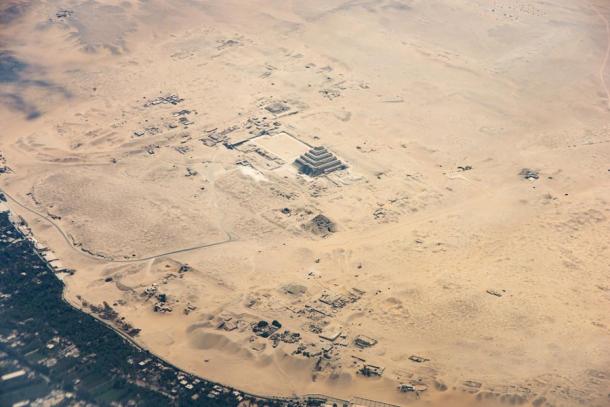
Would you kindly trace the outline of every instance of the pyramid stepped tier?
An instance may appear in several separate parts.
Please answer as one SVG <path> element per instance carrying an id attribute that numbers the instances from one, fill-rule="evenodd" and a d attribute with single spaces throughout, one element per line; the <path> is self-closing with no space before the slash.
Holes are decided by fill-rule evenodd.
<path id="1" fill-rule="evenodd" d="M 318 147 L 313 147 L 309 152 L 310 154 L 315 155 L 319 155 L 328 153 L 327 149 L 325 147 L 321 146 L 316 146 Z"/>
<path id="2" fill-rule="evenodd" d="M 294 164 L 298 167 L 300 172 L 312 176 L 317 176 L 327 174 L 334 171 L 348 168 L 341 161 L 324 147 L 320 146 L 313 148 L 295 160 Z"/>
<path id="3" fill-rule="evenodd" d="M 331 155 L 318 159 L 313 158 L 313 159 L 305 154 L 300 159 L 310 165 L 315 166 L 319 166 L 325 164 L 329 162 L 336 161 L 337 159 L 335 156 Z"/>
<path id="4" fill-rule="evenodd" d="M 330 158 L 334 158 L 334 156 L 332 153 L 328 152 L 318 155 L 317 156 L 312 154 L 309 152 L 308 152 L 304 154 L 304 158 L 305 157 L 313 161 L 319 161 L 324 160 Z"/>

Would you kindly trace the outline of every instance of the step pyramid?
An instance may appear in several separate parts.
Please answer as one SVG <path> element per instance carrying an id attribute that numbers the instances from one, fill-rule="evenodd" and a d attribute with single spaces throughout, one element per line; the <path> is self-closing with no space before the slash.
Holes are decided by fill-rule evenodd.
<path id="1" fill-rule="evenodd" d="M 296 165 L 300 172 L 313 177 L 330 173 L 331 172 L 347 168 L 347 166 L 339 160 L 336 156 L 331 153 L 323 146 L 318 146 L 313 148 L 295 160 L 294 164 Z"/>

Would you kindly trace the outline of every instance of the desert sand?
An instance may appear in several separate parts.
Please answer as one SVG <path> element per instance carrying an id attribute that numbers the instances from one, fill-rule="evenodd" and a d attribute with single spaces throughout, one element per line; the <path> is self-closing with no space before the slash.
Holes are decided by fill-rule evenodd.
<path id="1" fill-rule="evenodd" d="M 59 273 L 66 283 L 65 299 L 89 313 L 106 303 L 139 332 L 134 341 L 180 367 L 206 378 L 261 395 L 297 395 L 320 393 L 347 399 L 357 396 L 399 405 L 468 405 L 601 406 L 610 404 L 610 87 L 610 6 L 605 1 L 353 0 L 301 1 L 257 0 L 153 1 L 73 0 L 67 2 L 11 0 L 0 4 L 0 186 L 12 210 L 26 219 L 41 247 L 74 274 Z M 349 167 L 317 178 L 299 173 L 292 161 L 316 145 L 323 145 Z M 324 230 L 312 227 L 311 220 L 322 213 L 334 225 Z M 257 329 L 269 330 L 274 320 L 282 326 L 271 337 Z M 400 384 L 418 386 L 419 392 L 399 392 Z"/>

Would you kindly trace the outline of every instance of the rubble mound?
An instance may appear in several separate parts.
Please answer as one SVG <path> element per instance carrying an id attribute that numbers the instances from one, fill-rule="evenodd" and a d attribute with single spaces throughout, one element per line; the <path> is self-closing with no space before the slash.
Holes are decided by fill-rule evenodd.
<path id="1" fill-rule="evenodd" d="M 288 284 L 284 286 L 283 285 L 282 289 L 285 293 L 296 296 L 300 296 L 307 292 L 307 288 L 305 286 L 298 284 Z"/>
<path id="2" fill-rule="evenodd" d="M 539 173 L 538 171 L 527 168 L 523 168 L 519 173 L 519 174 L 523 179 L 530 180 L 535 180 L 539 178 Z"/>
<path id="3" fill-rule="evenodd" d="M 275 102 L 266 106 L 265 109 L 271 113 L 275 114 L 279 114 L 287 111 L 291 108 L 285 104 L 281 102 Z"/>
<path id="4" fill-rule="evenodd" d="M 330 234 L 336 232 L 336 224 L 323 214 L 319 214 L 306 224 L 304 226 L 305 229 L 313 233 L 318 235 L 325 236 Z"/>

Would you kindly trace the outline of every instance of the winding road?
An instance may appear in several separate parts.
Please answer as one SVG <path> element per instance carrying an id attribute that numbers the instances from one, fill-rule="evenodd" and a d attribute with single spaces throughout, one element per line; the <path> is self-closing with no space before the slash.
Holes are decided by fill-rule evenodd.
<path id="1" fill-rule="evenodd" d="M 605 78 L 605 74 L 610 56 L 610 23 L 607 17 L 602 14 L 599 10 L 593 3 L 588 3 L 594 12 L 602 21 L 604 23 L 607 36 L 607 45 L 606 52 L 599 70 L 599 75 L 602 86 L 606 95 L 607 107 L 610 111 L 610 92 Z"/>
<path id="2" fill-rule="evenodd" d="M 23 209 L 35 215 L 44 220 L 57 230 L 65 241 L 73 250 L 81 255 L 103 262 L 110 263 L 128 263 L 141 262 L 172 255 L 198 250 L 205 248 L 216 246 L 236 241 L 230 234 L 226 232 L 226 239 L 219 241 L 203 243 L 190 247 L 164 252 L 157 254 L 140 258 L 128 259 L 116 259 L 109 257 L 96 256 L 84 251 L 74 244 L 72 240 L 54 220 L 38 211 L 27 206 L 20 202 L 15 198 L 4 190 L 0 188 L 0 192 L 13 203 Z"/>

